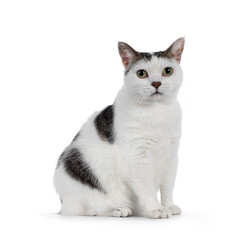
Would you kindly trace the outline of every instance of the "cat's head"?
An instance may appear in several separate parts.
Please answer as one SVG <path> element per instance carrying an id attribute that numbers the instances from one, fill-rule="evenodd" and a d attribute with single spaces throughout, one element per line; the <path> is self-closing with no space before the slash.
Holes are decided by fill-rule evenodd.
<path id="1" fill-rule="evenodd" d="M 167 50 L 151 53 L 139 52 L 135 50 L 127 44 L 123 42 L 119 42 L 118 46 L 120 55 L 122 59 L 123 64 L 125 68 L 125 83 L 126 89 L 131 96 L 135 100 L 140 103 L 149 103 L 157 101 L 162 101 L 166 100 L 171 99 L 176 96 L 181 85 L 182 81 L 182 70 L 180 66 L 181 56 L 183 51 L 185 39 L 183 38 L 178 38 Z"/>

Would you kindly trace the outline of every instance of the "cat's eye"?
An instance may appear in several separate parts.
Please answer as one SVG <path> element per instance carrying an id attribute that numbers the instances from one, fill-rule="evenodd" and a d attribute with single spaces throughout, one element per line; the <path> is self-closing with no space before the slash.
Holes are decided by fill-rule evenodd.
<path id="1" fill-rule="evenodd" d="M 142 69 L 141 69 L 137 71 L 136 75 L 140 78 L 144 78 L 148 77 L 148 75 L 147 71 L 146 71 Z"/>
<path id="2" fill-rule="evenodd" d="M 171 76 L 173 72 L 173 68 L 171 67 L 167 67 L 163 69 L 162 74 L 164 76 Z"/>

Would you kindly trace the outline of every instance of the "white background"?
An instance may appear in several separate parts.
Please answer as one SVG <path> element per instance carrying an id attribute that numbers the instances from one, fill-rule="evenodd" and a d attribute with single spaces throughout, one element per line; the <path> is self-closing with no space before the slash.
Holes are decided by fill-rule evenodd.
<path id="1" fill-rule="evenodd" d="M 239 239 L 240 197 L 240 156 L 239 151 L 240 129 L 239 125 L 240 87 L 239 66 L 240 48 L 239 21 L 240 23 L 238 1 L 160 1 L 147 0 L 96 1 L 13 1 L 0 1 L 0 133 L 1 145 L 0 165 L 0 199 L 1 239 L 137 239 L 213 239 L 218 238 Z M 180 150 L 180 162 L 174 194 L 175 201 L 183 210 L 183 215 L 164 220 L 156 220 L 132 217 L 125 219 L 93 217 L 63 217 L 57 214 L 60 208 L 60 203 L 53 187 L 52 179 L 58 156 L 70 142 L 81 126 L 92 113 L 112 103 L 123 82 L 123 69 L 117 48 L 117 41 L 125 41 L 140 51 L 152 51 L 165 50 L 175 39 L 186 35 L 186 43 L 182 59 L 182 65 L 184 72 L 184 82 L 181 89 L 179 99 L 183 109 L 183 134 Z"/>

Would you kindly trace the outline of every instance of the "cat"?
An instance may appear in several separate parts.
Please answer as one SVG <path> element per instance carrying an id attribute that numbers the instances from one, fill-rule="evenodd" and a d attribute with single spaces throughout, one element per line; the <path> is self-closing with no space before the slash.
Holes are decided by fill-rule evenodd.
<path id="1" fill-rule="evenodd" d="M 181 109 L 177 99 L 177 95 L 183 78 L 180 63 L 185 41 L 184 38 L 178 38 L 167 50 L 150 53 L 136 51 L 130 46 L 122 41 L 117 44 L 124 68 L 124 84 L 118 93 L 113 105 L 107 107 L 101 111 L 93 114 L 82 127 L 71 143 L 60 156 L 54 176 L 54 184 L 62 204 L 60 214 L 67 215 L 106 216 L 125 217 L 132 215 L 154 218 L 167 218 L 181 213 L 181 209 L 173 203 L 172 195 L 178 163 L 178 149 L 181 132 Z M 161 204 L 157 197 L 159 189 L 161 194 Z"/>

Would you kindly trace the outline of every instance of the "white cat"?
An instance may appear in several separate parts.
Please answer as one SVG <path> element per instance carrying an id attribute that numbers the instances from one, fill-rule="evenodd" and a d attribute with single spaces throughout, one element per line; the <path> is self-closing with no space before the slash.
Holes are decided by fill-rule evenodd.
<path id="1" fill-rule="evenodd" d="M 181 56 L 184 46 L 184 38 L 178 38 L 167 50 L 153 53 L 144 53 L 138 52 L 125 43 L 120 42 L 118 46 L 120 55 L 125 68 L 124 83 L 115 100 L 114 104 L 109 106 L 100 112 L 94 113 L 83 126 L 77 135 L 60 157 L 54 176 L 54 183 L 62 203 L 61 214 L 68 215 L 94 215 L 124 217 L 135 215 L 147 216 L 153 218 L 166 218 L 181 213 L 180 208 L 173 203 L 172 195 L 178 162 L 178 149 L 181 132 L 181 110 L 176 97 L 182 81 L 182 71 L 180 65 Z M 160 188 L 161 204 L 158 200 L 157 193 Z"/>

